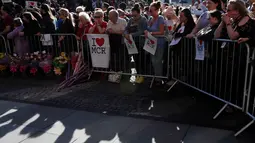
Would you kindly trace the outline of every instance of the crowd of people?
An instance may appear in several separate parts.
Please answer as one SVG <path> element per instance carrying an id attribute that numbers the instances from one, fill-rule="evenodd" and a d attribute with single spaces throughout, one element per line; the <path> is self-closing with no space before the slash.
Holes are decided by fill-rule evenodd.
<path id="1" fill-rule="evenodd" d="M 135 38 L 143 35 L 147 36 L 149 34 L 156 36 L 164 35 L 170 40 L 174 38 L 182 37 L 191 38 L 196 37 L 204 41 L 208 41 L 214 38 L 221 38 L 225 39 L 238 40 L 239 43 L 243 42 L 247 42 L 252 46 L 254 45 L 255 35 L 255 24 L 254 20 L 255 8 L 255 4 L 252 0 L 247 3 L 241 0 L 231 0 L 225 3 L 221 0 L 207 0 L 190 7 L 182 7 L 156 1 L 147 6 L 141 3 L 135 3 L 129 11 L 126 3 L 120 3 L 118 7 L 114 7 L 107 3 L 103 3 L 101 7 L 95 8 L 94 11 L 86 11 L 85 6 L 78 6 L 74 12 L 70 12 L 68 8 L 57 8 L 50 4 L 43 3 L 37 8 L 33 8 L 25 9 L 21 6 L 16 4 L 12 6 L 3 5 L 1 8 L 0 34 L 15 39 L 17 53 L 22 54 L 26 53 L 28 49 L 24 48 L 24 40 L 23 36 L 28 36 L 57 33 L 66 34 L 75 34 L 77 40 L 87 40 L 85 34 L 109 34 L 111 48 L 113 53 L 124 47 L 122 37 L 129 39 L 131 34 L 138 45 L 140 41 Z M 162 61 L 168 45 L 166 45 L 165 38 L 158 36 L 157 49 L 156 54 L 151 57 L 155 75 L 162 75 L 163 71 L 163 65 Z M 193 14 L 194 6 L 196 10 L 202 11 L 201 15 Z M 60 43 L 66 38 L 60 37 L 57 42 Z M 181 27 L 185 27 L 184 31 L 180 32 Z"/>

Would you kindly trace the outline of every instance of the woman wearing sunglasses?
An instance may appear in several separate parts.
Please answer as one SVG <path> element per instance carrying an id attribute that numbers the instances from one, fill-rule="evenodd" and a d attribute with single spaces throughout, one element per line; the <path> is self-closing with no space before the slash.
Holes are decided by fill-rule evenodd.
<path id="1" fill-rule="evenodd" d="M 150 6 L 150 13 L 151 17 L 148 22 L 148 26 L 146 31 L 144 32 L 146 37 L 147 37 L 149 33 L 153 36 L 157 36 L 164 35 L 164 17 L 158 14 L 161 7 L 161 2 L 153 2 Z M 152 64 L 154 69 L 154 74 L 157 76 L 162 76 L 163 72 L 163 57 L 165 48 L 165 40 L 163 37 L 159 37 L 158 39 L 157 37 L 157 49 L 155 55 L 151 55 Z"/>
<path id="2" fill-rule="evenodd" d="M 93 27 L 90 28 L 89 33 L 96 34 L 101 34 L 105 33 L 107 25 L 108 24 L 104 21 L 103 20 L 104 16 L 104 12 L 100 9 L 98 10 L 96 10 L 94 14 L 94 23 Z"/>

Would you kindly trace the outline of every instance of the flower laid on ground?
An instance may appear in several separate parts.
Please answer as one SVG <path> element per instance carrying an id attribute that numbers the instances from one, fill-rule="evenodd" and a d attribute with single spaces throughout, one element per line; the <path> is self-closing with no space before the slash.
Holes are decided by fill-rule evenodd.
<path id="1" fill-rule="evenodd" d="M 56 75 L 61 75 L 63 70 L 66 66 L 68 62 L 69 59 L 68 58 L 66 55 L 66 53 L 62 52 L 59 57 L 55 57 L 53 61 L 54 71 Z"/>
<path id="2" fill-rule="evenodd" d="M 30 54 L 30 65 L 29 63 L 30 69 L 30 73 L 35 76 L 38 70 L 39 63 L 42 57 L 41 56 L 40 52 L 38 51 Z"/>
<path id="3" fill-rule="evenodd" d="M 2 53 L 0 53 L 0 72 L 2 72 L 6 70 L 8 65 L 8 58 L 6 54 Z"/>
<path id="4" fill-rule="evenodd" d="M 5 65 L 0 65 L 0 72 L 2 72 L 6 70 L 7 68 L 7 66 Z"/>
<path id="5" fill-rule="evenodd" d="M 30 73 L 35 76 L 36 72 L 37 74 L 37 69 L 38 68 L 34 67 L 30 69 Z"/>
<path id="6" fill-rule="evenodd" d="M 14 53 L 13 56 L 10 56 L 10 72 L 14 74 L 14 73 L 18 72 L 19 66 L 20 68 L 20 63 L 21 59 L 18 55 Z"/>
<path id="7" fill-rule="evenodd" d="M 72 52 L 71 62 L 72 68 L 72 70 L 74 70 L 78 61 L 78 56 L 80 55 L 76 52 Z"/>
<path id="8" fill-rule="evenodd" d="M 19 70 L 22 74 L 23 73 L 27 70 L 29 62 L 30 62 L 30 57 L 28 53 L 24 55 L 21 59 Z"/>
<path id="9" fill-rule="evenodd" d="M 52 56 L 50 54 L 46 54 L 46 52 L 42 52 L 42 58 L 40 63 L 39 64 L 39 65 L 43 70 L 45 74 L 47 74 L 51 72 L 52 70 Z"/>
<path id="10" fill-rule="evenodd" d="M 62 73 L 60 68 L 55 68 L 54 66 L 54 71 L 56 75 L 61 75 Z"/>

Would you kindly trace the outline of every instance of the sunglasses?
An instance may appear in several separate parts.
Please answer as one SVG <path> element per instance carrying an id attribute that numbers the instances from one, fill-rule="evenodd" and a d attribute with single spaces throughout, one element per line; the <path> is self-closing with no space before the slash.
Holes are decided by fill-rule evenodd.
<path id="1" fill-rule="evenodd" d="M 97 18 L 101 18 L 101 16 L 94 16 L 94 18 L 99 19 Z"/>

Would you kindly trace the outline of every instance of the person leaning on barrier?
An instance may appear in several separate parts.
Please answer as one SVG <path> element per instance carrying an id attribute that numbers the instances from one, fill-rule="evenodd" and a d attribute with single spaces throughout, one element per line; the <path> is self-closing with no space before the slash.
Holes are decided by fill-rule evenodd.
<path id="1" fill-rule="evenodd" d="M 206 27 L 200 30 L 196 35 L 196 36 L 199 40 L 206 41 L 211 41 L 214 37 L 214 33 L 221 22 L 221 12 L 217 10 L 213 11 L 210 11 L 209 16 L 210 14 L 208 21 L 209 19 L 209 25 Z"/>
<path id="2" fill-rule="evenodd" d="M 104 16 L 104 14 L 102 10 L 100 9 L 94 12 L 94 21 L 95 21 L 93 26 L 89 29 L 89 33 L 96 34 L 104 34 L 106 32 L 107 22 L 106 22 L 103 20 Z"/>
<path id="3" fill-rule="evenodd" d="M 70 14 L 68 9 L 62 8 L 59 11 L 59 18 L 63 20 L 63 22 L 60 27 L 58 32 L 61 34 L 74 34 L 74 25 L 71 14 Z M 61 47 L 61 42 L 64 46 L 68 45 L 72 45 L 71 41 L 68 37 L 68 39 L 65 39 L 65 36 L 60 36 L 58 39 L 58 47 Z"/>
<path id="4" fill-rule="evenodd" d="M 139 51 L 139 55 L 140 54 L 144 51 L 139 46 L 141 41 L 139 41 L 139 36 L 143 35 L 144 32 L 147 28 L 147 19 L 139 14 L 141 13 L 140 9 L 139 4 L 135 4 L 133 8 L 132 9 L 132 16 L 128 23 L 124 33 L 124 37 L 128 40 L 130 40 L 130 35 L 132 36 L 134 40 Z M 145 65 L 138 65 L 138 63 L 144 63 L 144 61 L 136 61 L 139 60 L 144 60 L 144 58 L 139 59 L 138 57 L 134 59 L 136 60 L 135 61 L 140 68 L 142 68 Z M 142 83 L 144 80 L 144 78 L 142 77 L 137 77 L 136 80 L 137 83 Z M 139 74 L 142 74 L 143 71 L 142 70 L 146 70 L 144 69 L 140 69 L 141 71 L 137 71 Z M 135 55 L 132 57 L 136 57 Z M 137 68 L 137 70 L 139 69 L 139 68 Z"/>
<path id="5" fill-rule="evenodd" d="M 77 40 L 82 40 L 80 39 L 87 40 L 86 36 L 83 35 L 88 34 L 89 30 L 93 25 L 93 24 L 89 15 L 85 12 L 81 12 L 80 14 L 79 12 L 79 22 L 78 29 L 76 35 Z"/>
<path id="6" fill-rule="evenodd" d="M 46 4 L 42 4 L 41 7 L 41 13 L 42 17 L 41 26 L 41 30 L 43 34 L 50 34 L 55 33 L 56 29 L 56 19 L 53 15 L 51 11 L 50 6 Z"/>
<path id="7" fill-rule="evenodd" d="M 109 13 L 109 21 L 107 25 L 106 31 L 109 35 L 110 44 L 111 50 L 111 54 L 114 56 L 111 56 L 111 66 L 112 70 L 123 70 L 121 66 L 125 66 L 124 64 L 122 65 L 121 64 L 123 60 L 123 53 L 125 52 L 121 52 L 124 50 L 123 38 L 122 36 L 127 25 L 127 23 L 125 19 L 119 17 L 117 10 L 111 10 Z M 117 66 L 119 67 L 116 67 Z"/>
<path id="8" fill-rule="evenodd" d="M 227 7 L 227 13 L 222 15 L 222 21 L 215 32 L 214 37 L 217 38 L 227 38 L 233 40 L 235 40 L 239 38 L 240 37 L 253 37 L 254 33 L 251 33 L 251 32 L 254 27 L 252 27 L 254 20 L 252 20 L 248 14 L 248 12 L 243 1 L 239 0 L 230 0 Z"/>
<path id="9" fill-rule="evenodd" d="M 208 17 L 209 19 L 209 12 L 212 11 L 217 10 L 222 11 L 221 5 L 221 1 L 219 0 L 207 0 L 206 5 L 206 6 L 208 10 L 209 11 L 204 12 L 199 18 L 197 22 L 197 24 L 194 29 L 193 29 L 191 33 L 190 33 L 185 37 L 189 38 L 193 38 L 198 31 L 207 26 L 208 26 L 209 22 Z"/>
<path id="10" fill-rule="evenodd" d="M 192 31 L 192 30 L 196 25 L 189 9 L 184 9 L 180 12 L 179 23 L 179 24 L 175 30 L 173 34 L 174 35 L 173 37 L 175 38 L 184 37 L 189 33 Z M 185 27 L 183 32 L 179 32 L 179 31 L 181 27 Z"/>
<path id="11" fill-rule="evenodd" d="M 14 40 L 15 48 L 14 46 L 14 51 L 18 56 L 22 57 L 24 54 L 29 53 L 29 47 L 27 39 L 24 38 L 26 37 L 20 36 L 19 37 L 19 33 L 23 31 L 24 28 L 23 23 L 21 19 L 22 18 L 15 18 L 14 21 L 14 30 L 7 34 L 7 38 L 9 39 L 13 39 Z"/>

